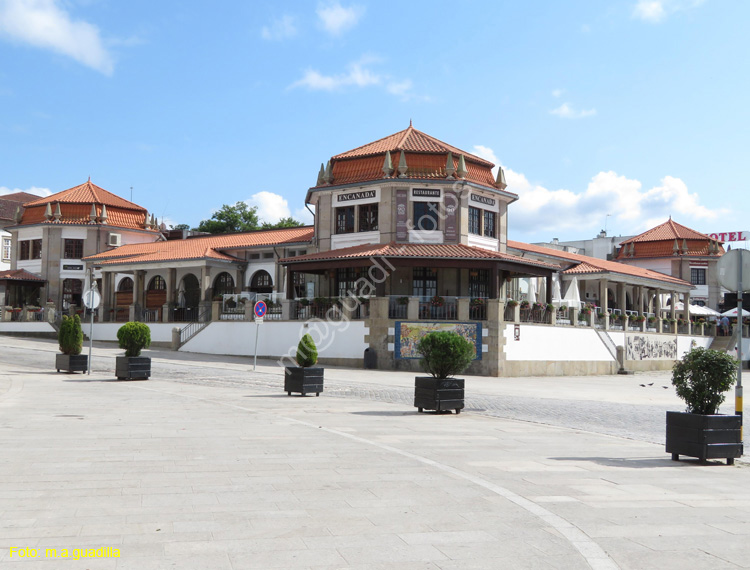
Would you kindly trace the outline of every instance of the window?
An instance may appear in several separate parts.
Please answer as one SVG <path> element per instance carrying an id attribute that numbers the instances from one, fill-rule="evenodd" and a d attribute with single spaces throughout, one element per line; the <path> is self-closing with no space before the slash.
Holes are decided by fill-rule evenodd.
<path id="1" fill-rule="evenodd" d="M 134 285 L 133 279 L 129 277 L 124 277 L 120 282 L 118 286 L 118 292 L 132 292 Z"/>
<path id="2" fill-rule="evenodd" d="M 159 290 L 166 290 L 166 282 L 162 277 L 157 275 L 157 276 L 153 277 L 150 282 L 148 286 L 148 291 Z"/>
<path id="3" fill-rule="evenodd" d="M 66 310 L 69 306 L 73 305 L 82 306 L 82 288 L 83 284 L 81 280 L 77 279 L 65 279 L 63 282 L 63 306 Z"/>
<path id="4" fill-rule="evenodd" d="M 254 260 L 259 259 L 260 259 L 260 254 L 258 253 L 251 253 L 250 255 L 249 253 L 248 259 Z"/>
<path id="5" fill-rule="evenodd" d="M 337 271 L 337 290 L 339 298 L 348 296 L 350 292 L 356 295 L 357 291 L 355 289 L 357 281 L 359 277 L 357 268 L 339 268 Z"/>
<path id="6" fill-rule="evenodd" d="M 64 239 L 64 259 L 81 259 L 83 256 L 83 239 Z"/>
<path id="7" fill-rule="evenodd" d="M 484 234 L 486 237 L 495 238 L 496 236 L 496 216 L 495 212 L 489 211 L 484 211 Z"/>
<path id="8" fill-rule="evenodd" d="M 336 208 L 336 234 L 353 233 L 354 231 L 354 206 Z"/>
<path id="9" fill-rule="evenodd" d="M 42 239 L 37 239 L 35 240 L 27 240 L 19 241 L 18 260 L 42 259 Z"/>
<path id="10" fill-rule="evenodd" d="M 5 261 L 9 261 L 11 257 L 11 249 L 12 243 L 11 238 L 3 238 L 2 249 L 2 259 Z"/>
<path id="11" fill-rule="evenodd" d="M 307 293 L 306 286 L 306 277 L 304 273 L 300 272 L 293 273 L 294 294 L 295 298 L 302 298 L 306 297 Z"/>
<path id="12" fill-rule="evenodd" d="M 274 256 L 273 252 L 264 252 L 262 256 L 263 258 L 264 259 L 272 259 Z"/>
<path id="13" fill-rule="evenodd" d="M 42 259 L 42 239 L 36 239 L 31 241 L 31 259 Z"/>
<path id="14" fill-rule="evenodd" d="M 231 275 L 226 272 L 221 272 L 217 277 L 214 282 L 213 293 L 214 296 L 220 296 L 224 294 L 234 294 L 234 281 Z"/>
<path id="15" fill-rule="evenodd" d="M 437 272 L 431 268 L 426 268 L 414 268 L 413 273 L 413 291 L 411 295 L 421 297 L 434 297 L 437 293 Z"/>
<path id="16" fill-rule="evenodd" d="M 268 293 L 272 292 L 272 279 L 270 274 L 263 270 L 259 270 L 252 276 L 250 286 L 251 292 L 260 293 Z"/>
<path id="17" fill-rule="evenodd" d="M 378 204 L 367 204 L 359 206 L 359 231 L 362 232 L 378 230 Z"/>
<path id="18" fill-rule="evenodd" d="M 30 258 L 30 240 L 19 241 L 18 258 L 20 260 L 26 260 Z"/>
<path id="19" fill-rule="evenodd" d="M 469 214 L 468 229 L 469 233 L 477 235 L 481 235 L 481 210 L 477 208 L 473 207 L 469 207 Z"/>
<path id="20" fill-rule="evenodd" d="M 414 202 L 414 227 L 418 230 L 432 231 L 438 229 L 438 204 L 434 202 Z"/>
<path id="21" fill-rule="evenodd" d="M 706 268 L 691 268 L 691 283 L 694 285 L 706 285 Z"/>
<path id="22" fill-rule="evenodd" d="M 479 270 L 470 270 L 469 277 L 469 296 L 472 298 L 489 298 L 490 280 L 490 272 L 486 269 L 481 269 Z"/>

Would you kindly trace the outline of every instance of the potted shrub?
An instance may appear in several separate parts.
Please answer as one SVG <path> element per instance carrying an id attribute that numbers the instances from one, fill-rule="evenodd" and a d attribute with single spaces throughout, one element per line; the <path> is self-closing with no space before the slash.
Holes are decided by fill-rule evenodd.
<path id="1" fill-rule="evenodd" d="M 118 329 L 117 336 L 120 348 L 126 349 L 125 356 L 116 356 L 116 376 L 118 380 L 129 379 L 149 379 L 151 372 L 151 359 L 140 355 L 142 350 L 149 347 L 151 342 L 150 329 L 145 323 L 137 322 L 128 322 Z"/>
<path id="2" fill-rule="evenodd" d="M 63 316 L 63 317 L 58 333 L 58 340 L 61 353 L 56 355 L 56 366 L 57 372 L 64 370 L 69 373 L 78 372 L 86 372 L 88 369 L 88 356 L 81 354 L 83 343 L 83 334 L 81 326 L 80 317 L 77 315 L 73 316 Z"/>
<path id="3" fill-rule="evenodd" d="M 725 352 L 697 347 L 689 351 L 673 367 L 672 382 L 676 389 L 677 395 L 687 403 L 686 412 L 667 411 L 666 420 L 666 452 L 672 454 L 672 459 L 678 461 L 680 455 L 696 457 L 703 461 L 708 459 L 725 458 L 729 465 L 734 464 L 734 458 L 741 457 L 743 452 L 741 436 L 741 415 L 717 415 L 718 408 L 725 398 L 725 392 L 730 389 L 736 378 L 736 360 Z"/>
<path id="4" fill-rule="evenodd" d="M 296 360 L 299 366 L 293 367 L 285 367 L 285 376 L 284 389 L 290 397 L 292 392 L 298 392 L 303 396 L 314 391 L 317 397 L 323 391 L 324 383 L 324 368 L 313 366 L 317 363 L 318 357 L 317 348 L 310 334 L 305 334 L 300 341 L 297 348 L 296 356 Z"/>
<path id="5" fill-rule="evenodd" d="M 464 379 L 451 378 L 466 369 L 474 358 L 474 346 L 462 336 L 454 332 L 430 332 L 420 340 L 417 346 L 418 353 L 422 356 L 421 365 L 432 376 L 416 376 L 415 381 L 414 406 L 421 412 L 425 409 L 430 409 L 439 412 L 455 410 L 457 415 L 464 406 Z"/>

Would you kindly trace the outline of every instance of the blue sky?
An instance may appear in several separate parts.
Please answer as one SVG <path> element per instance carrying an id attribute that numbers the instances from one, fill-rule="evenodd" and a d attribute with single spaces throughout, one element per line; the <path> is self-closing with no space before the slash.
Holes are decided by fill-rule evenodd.
<path id="1" fill-rule="evenodd" d="M 606 225 L 610 235 L 637 233 L 671 217 L 703 232 L 748 230 L 747 160 L 750 107 L 747 103 L 750 3 L 723 0 L 509 1 L 408 2 L 388 5 L 366 1 L 235 2 L 74 0 L 0 0 L 0 193 L 22 190 L 42 194 L 64 190 L 90 179 L 106 189 L 133 200 L 168 222 L 195 225 L 223 204 L 249 199 L 267 220 L 289 214 L 308 221 L 303 205 L 305 191 L 314 183 L 321 162 L 338 153 L 406 128 L 412 118 L 415 127 L 444 141 L 504 165 L 510 188 L 521 196 L 509 209 L 509 237 L 525 241 L 591 238 Z"/>

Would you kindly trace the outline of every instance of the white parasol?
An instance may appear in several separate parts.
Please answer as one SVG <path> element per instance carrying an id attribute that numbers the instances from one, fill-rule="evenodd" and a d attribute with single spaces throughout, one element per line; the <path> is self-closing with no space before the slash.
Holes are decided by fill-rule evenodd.
<path id="1" fill-rule="evenodd" d="M 733 307 L 733 308 L 729 310 L 722 313 L 721 312 L 721 316 L 733 317 L 737 317 L 737 307 Z M 742 316 L 745 317 L 750 316 L 750 312 L 749 312 L 743 308 L 742 311 Z"/>
<path id="2" fill-rule="evenodd" d="M 560 307 L 562 304 L 562 297 L 560 283 L 560 278 L 559 273 L 555 272 L 552 277 L 552 304 L 557 307 Z"/>
<path id="3" fill-rule="evenodd" d="M 570 281 L 562 303 L 569 307 L 577 309 L 581 307 L 582 303 L 581 303 L 577 277 L 572 277 L 574 278 Z"/>

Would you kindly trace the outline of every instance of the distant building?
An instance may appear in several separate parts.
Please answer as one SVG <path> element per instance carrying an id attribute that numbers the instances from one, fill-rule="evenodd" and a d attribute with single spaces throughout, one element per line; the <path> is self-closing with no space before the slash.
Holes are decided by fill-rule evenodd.
<path id="1" fill-rule="evenodd" d="M 602 230 L 595 238 L 586 240 L 559 241 L 556 237 L 550 242 L 539 242 L 530 245 L 534 245 L 559 250 L 564 252 L 582 255 L 607 260 L 613 260 L 622 242 L 623 242 L 635 236 L 608 236 L 606 231 Z"/>
<path id="2" fill-rule="evenodd" d="M 0 272 L 11 269 L 12 235 L 5 228 L 16 224 L 20 217 L 23 211 L 23 203 L 36 200 L 39 196 L 23 192 L 14 193 L 0 196 L 0 238 L 2 241 L 2 254 L 0 258 Z"/>
<path id="3" fill-rule="evenodd" d="M 652 270 L 667 274 L 689 282 L 695 287 L 691 294 L 691 303 L 717 309 L 721 299 L 721 287 L 718 281 L 717 270 L 718 259 L 725 253 L 722 242 L 675 222 L 671 219 L 641 234 L 623 241 L 615 258 L 617 262 Z"/>

